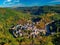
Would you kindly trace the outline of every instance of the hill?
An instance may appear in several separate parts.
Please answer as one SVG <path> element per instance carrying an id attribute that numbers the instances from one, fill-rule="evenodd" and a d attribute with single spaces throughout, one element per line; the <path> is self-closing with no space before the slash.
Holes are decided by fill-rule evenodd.
<path id="1" fill-rule="evenodd" d="M 42 21 L 40 22 L 40 25 L 37 26 L 40 26 L 41 25 L 42 26 L 42 24 L 44 25 L 43 23 L 44 23 L 44 21 L 49 22 L 50 20 L 60 20 L 60 13 L 59 10 L 60 10 L 59 6 L 56 7 L 54 6 L 54 7 L 53 6 L 52 7 L 51 6 L 49 7 L 49 6 L 41 6 L 41 7 L 17 7 L 17 8 L 13 8 L 11 9 L 11 8 L 0 8 L 0 43 L 1 45 L 19 45 L 22 42 L 22 45 L 25 43 L 25 45 L 29 45 L 29 43 L 31 43 L 32 39 L 29 39 L 28 38 L 27 39 L 24 37 L 24 38 L 22 38 L 20 37 L 20 38 L 15 38 L 10 34 L 9 29 L 12 25 L 16 25 L 21 18 L 23 21 L 22 22 L 26 20 L 29 20 L 30 19 L 31 20 L 33 18 L 33 19 L 36 19 L 37 16 L 37 19 L 40 19 L 41 17 Z M 44 44 L 44 45 L 52 44 L 51 41 L 53 40 L 51 39 L 52 37 L 49 36 L 48 37 L 45 37 L 45 36 L 41 36 L 42 37 L 42 40 L 40 40 L 40 37 L 39 38 L 35 38 L 33 40 L 37 41 L 35 42 L 36 44 L 39 43 L 39 45 L 42 44 L 43 45 Z M 41 43 L 41 41 L 44 42 L 43 44 Z M 57 25 L 59 27 L 60 25 Z M 50 43 L 47 42 L 49 41 Z M 51 13 L 51 12 L 53 12 Z M 36 16 L 36 15 L 38 15 Z M 24 41 L 26 41 L 24 42 Z M 38 42 L 38 41 L 40 41 Z M 58 11 L 58 12 L 57 12 Z M 21 21 L 20 21 L 21 22 Z M 60 22 L 60 21 L 59 21 Z M 26 31 L 27 32 L 27 31 Z M 22 41 L 23 41 L 23 42 Z M 27 43 L 28 42 L 28 43 Z M 36 42 L 37 42 L 37 43 Z M 45 43 L 46 42 L 46 43 Z M 47 44 L 48 43 L 48 44 Z"/>
<path id="2" fill-rule="evenodd" d="M 30 16 L 32 15 L 24 13 L 15 11 L 16 10 L 12 10 L 8 8 L 0 8 L 0 44 L 2 45 L 6 43 L 6 44 L 7 45 L 12 45 L 12 44 L 14 45 L 18 45 L 18 41 L 17 43 L 16 41 L 13 37 L 9 32 L 9 28 L 13 25 L 16 25 L 17 23 L 20 19 L 25 19 L 23 20 L 27 19 L 26 20 L 30 19 Z M 8 43 L 10 43 L 11 41 L 11 44 L 7 44 Z"/>
<path id="3" fill-rule="evenodd" d="M 22 7 L 12 8 L 18 11 L 24 12 L 25 13 L 29 13 L 33 15 L 39 15 L 43 13 L 53 12 L 60 13 L 60 6 L 58 5 L 54 5 L 56 6 L 39 6 L 27 7 Z"/>

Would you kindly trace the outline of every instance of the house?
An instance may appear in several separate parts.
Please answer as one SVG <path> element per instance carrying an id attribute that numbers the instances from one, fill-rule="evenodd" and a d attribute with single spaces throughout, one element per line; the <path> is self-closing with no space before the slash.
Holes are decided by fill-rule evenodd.
<path id="1" fill-rule="evenodd" d="M 46 30 L 44 29 L 39 29 L 39 32 L 45 34 L 46 34 Z"/>

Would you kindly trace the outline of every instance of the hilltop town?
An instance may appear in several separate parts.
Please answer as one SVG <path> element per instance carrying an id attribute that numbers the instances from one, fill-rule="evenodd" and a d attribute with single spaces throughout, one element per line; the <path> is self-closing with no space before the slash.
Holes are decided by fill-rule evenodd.
<path id="1" fill-rule="evenodd" d="M 8 8 L 0 8 L 0 45 L 50 45 L 48 44 L 52 45 L 56 44 L 55 45 L 57 44 L 60 45 L 59 41 L 60 42 L 59 40 L 60 38 L 60 14 L 56 12 L 49 12 L 38 15 L 32 15 L 32 14 L 28 12 L 29 13 L 25 13 L 14 10 L 12 10 Z M 55 44 L 56 40 L 58 42 Z"/>
<path id="2" fill-rule="evenodd" d="M 31 20 L 29 20 L 26 23 L 21 23 L 22 22 L 22 20 L 19 20 L 19 24 L 16 25 L 14 26 L 13 24 L 12 27 L 10 28 L 10 33 L 12 33 L 12 34 L 14 37 L 23 36 L 24 34 L 29 35 L 27 37 L 32 36 L 33 35 L 33 37 L 39 36 L 38 35 L 42 35 L 42 34 L 46 36 L 47 35 L 53 34 L 56 33 L 57 27 L 55 25 L 53 29 L 55 28 L 55 30 L 53 32 L 52 31 L 50 31 L 51 29 L 50 29 L 50 26 L 53 27 L 54 24 L 52 25 L 52 23 L 56 23 L 56 21 L 53 20 L 53 21 L 47 22 L 46 24 L 42 19 L 39 20 L 35 22 L 32 22 Z M 22 31 L 30 31 L 31 32 L 26 33 Z M 39 26 L 39 24 L 42 24 L 42 25 Z M 44 22 L 44 24 L 42 24 Z M 41 22 L 43 22 L 41 23 Z M 24 21 L 23 21 L 24 22 Z M 49 31 L 49 32 L 48 31 Z"/>

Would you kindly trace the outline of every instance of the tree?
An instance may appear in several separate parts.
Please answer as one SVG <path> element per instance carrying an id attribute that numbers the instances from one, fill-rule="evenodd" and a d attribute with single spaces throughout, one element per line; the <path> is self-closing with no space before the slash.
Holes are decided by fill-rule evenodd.
<path id="1" fill-rule="evenodd" d="M 21 45 L 21 44 L 24 40 L 24 38 L 22 37 L 18 38 L 17 37 L 17 41 L 19 42 L 19 45 Z"/>

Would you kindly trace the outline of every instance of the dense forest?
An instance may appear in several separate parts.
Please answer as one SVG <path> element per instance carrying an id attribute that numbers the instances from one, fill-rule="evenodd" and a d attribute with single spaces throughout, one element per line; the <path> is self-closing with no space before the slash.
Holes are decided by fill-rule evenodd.
<path id="1" fill-rule="evenodd" d="M 60 6 L 58 5 L 54 5 L 56 6 L 39 6 L 27 7 L 22 7 L 12 8 L 15 10 L 20 11 L 25 13 L 29 13 L 33 15 L 39 15 L 45 13 L 51 12 L 55 12 L 60 13 Z"/>

